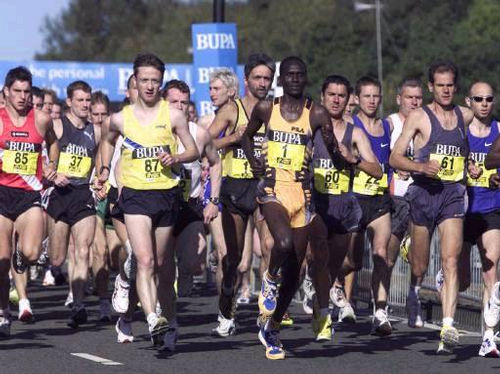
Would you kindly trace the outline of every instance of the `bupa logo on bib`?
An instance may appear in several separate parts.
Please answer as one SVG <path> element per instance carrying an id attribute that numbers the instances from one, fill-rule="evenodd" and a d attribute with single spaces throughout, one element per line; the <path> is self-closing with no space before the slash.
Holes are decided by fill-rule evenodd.
<path id="1" fill-rule="evenodd" d="M 197 50 L 204 50 L 211 49 L 215 50 L 226 49 L 236 49 L 236 45 L 235 43 L 233 34 L 229 33 L 207 33 L 205 34 L 197 34 L 196 37 L 197 42 L 196 44 Z"/>

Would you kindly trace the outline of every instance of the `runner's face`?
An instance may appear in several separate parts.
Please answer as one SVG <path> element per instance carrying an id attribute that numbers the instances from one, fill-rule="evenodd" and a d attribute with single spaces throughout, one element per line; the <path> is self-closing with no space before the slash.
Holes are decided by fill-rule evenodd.
<path id="1" fill-rule="evenodd" d="M 38 110 L 43 110 L 43 98 L 39 97 L 40 96 L 35 96 L 33 95 L 31 99 L 33 108 L 37 109 Z"/>
<path id="2" fill-rule="evenodd" d="M 163 77 L 160 71 L 153 67 L 149 66 L 143 66 L 138 68 L 136 77 L 136 81 L 138 93 L 139 98 L 146 103 L 150 104 L 154 104 L 158 99 Z"/>
<path id="3" fill-rule="evenodd" d="M 188 108 L 188 120 L 192 122 L 197 122 L 197 115 L 195 106 L 190 104 Z"/>
<path id="4" fill-rule="evenodd" d="M 356 103 L 356 99 L 354 95 L 355 94 L 351 94 L 348 101 L 345 111 L 345 114 L 353 115 L 354 113 L 354 111 L 357 105 Z"/>
<path id="5" fill-rule="evenodd" d="M 190 94 L 181 92 L 179 89 L 175 88 L 170 88 L 167 92 L 166 99 L 170 104 L 172 106 L 182 111 L 186 116 L 187 118 L 188 114 L 189 100 L 189 95 Z"/>
<path id="6" fill-rule="evenodd" d="M 486 84 L 476 84 L 472 87 L 468 103 L 476 118 L 480 120 L 486 119 L 490 116 L 493 111 L 495 102 L 492 88 Z M 492 97 L 493 101 L 489 102 L 485 99 Z M 475 102 L 474 98 L 479 99 L 483 99 L 479 102 Z"/>
<path id="7" fill-rule="evenodd" d="M 54 104 L 51 111 L 51 115 L 50 113 L 52 119 L 60 119 L 61 117 L 61 106 L 58 104 Z"/>
<path id="8" fill-rule="evenodd" d="M 53 95 L 48 94 L 44 94 L 43 106 L 42 110 L 48 114 L 50 114 L 54 103 L 52 96 Z"/>
<path id="9" fill-rule="evenodd" d="M 298 97 L 303 95 L 304 90 L 307 83 L 307 75 L 304 67 L 299 63 L 294 62 L 290 62 L 284 71 L 282 78 L 280 75 L 280 81 L 282 85 L 284 93 L 294 97 Z"/>
<path id="10" fill-rule="evenodd" d="M 399 111 L 404 115 L 402 116 L 407 117 L 411 111 L 416 109 L 422 106 L 423 99 L 422 90 L 420 87 L 404 87 L 400 95 L 398 95 L 397 100 L 399 107 Z"/>
<path id="11" fill-rule="evenodd" d="M 96 102 L 95 104 L 91 105 L 91 110 L 90 108 L 91 116 L 91 122 L 95 125 L 101 127 L 104 121 L 109 115 L 108 109 L 104 103 Z"/>
<path id="12" fill-rule="evenodd" d="M 31 84 L 27 81 L 20 81 L 16 80 L 10 87 L 5 89 L 4 92 L 6 96 L 6 100 L 8 104 L 18 111 L 22 111 L 27 109 L 30 104 L 31 94 Z"/>
<path id="13" fill-rule="evenodd" d="M 334 83 L 330 83 L 327 87 L 322 94 L 322 103 L 325 107 L 329 113 L 331 117 L 336 118 L 341 118 L 346 107 L 349 97 L 347 88 L 345 85 Z"/>
<path id="14" fill-rule="evenodd" d="M 137 85 L 135 77 L 133 77 L 131 81 L 130 88 L 128 88 L 126 92 L 126 96 L 129 100 L 131 104 L 134 104 L 137 100 L 138 94 Z"/>
<path id="15" fill-rule="evenodd" d="M 360 111 L 364 113 L 368 117 L 375 117 L 379 106 L 381 101 L 381 97 L 380 90 L 376 85 L 371 84 L 369 85 L 365 85 L 361 87 L 360 93 L 357 97 L 358 102 Z"/>
<path id="16" fill-rule="evenodd" d="M 250 71 L 249 78 L 245 80 L 249 91 L 251 95 L 260 100 L 265 99 L 271 86 L 273 77 L 272 76 L 272 72 L 267 66 L 263 65 L 258 65 Z"/>
<path id="17" fill-rule="evenodd" d="M 456 86 L 454 82 L 454 74 L 451 72 L 442 72 L 434 74 L 434 83 L 429 83 L 429 90 L 433 93 L 434 97 L 434 101 L 443 106 L 448 106 L 452 104 L 455 92 L 456 92 Z"/>
<path id="18" fill-rule="evenodd" d="M 73 92 L 72 97 L 67 99 L 67 103 L 70 108 L 71 113 L 75 116 L 83 120 L 87 120 L 89 115 L 91 98 L 91 93 L 78 89 Z"/>
<path id="19" fill-rule="evenodd" d="M 234 97 L 235 93 L 228 89 L 220 79 L 216 78 L 211 81 L 209 86 L 210 98 L 214 106 L 219 107 L 223 105 L 228 102 L 231 97 Z"/>

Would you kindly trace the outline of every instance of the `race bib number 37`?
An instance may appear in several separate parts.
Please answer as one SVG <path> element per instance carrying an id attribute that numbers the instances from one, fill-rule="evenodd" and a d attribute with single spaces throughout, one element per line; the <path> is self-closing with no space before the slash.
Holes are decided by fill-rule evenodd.
<path id="1" fill-rule="evenodd" d="M 72 177 L 83 178 L 88 176 L 91 170 L 92 162 L 91 158 L 86 156 L 81 156 L 65 152 L 61 152 L 60 155 L 58 167 L 58 172 L 66 175 Z"/>
<path id="2" fill-rule="evenodd" d="M 2 168 L 4 172 L 9 173 L 25 175 L 35 175 L 37 170 L 37 166 L 39 154 L 38 152 L 15 151 L 11 150 L 3 150 L 3 161 Z"/>

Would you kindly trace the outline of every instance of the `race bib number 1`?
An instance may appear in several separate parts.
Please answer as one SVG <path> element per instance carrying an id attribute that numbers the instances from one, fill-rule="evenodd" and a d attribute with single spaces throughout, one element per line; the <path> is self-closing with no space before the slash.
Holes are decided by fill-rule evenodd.
<path id="1" fill-rule="evenodd" d="M 305 149 L 305 145 L 295 144 L 290 144 L 270 141 L 268 144 L 268 165 L 273 168 L 282 169 L 293 171 L 300 171 L 302 168 L 304 160 Z"/>

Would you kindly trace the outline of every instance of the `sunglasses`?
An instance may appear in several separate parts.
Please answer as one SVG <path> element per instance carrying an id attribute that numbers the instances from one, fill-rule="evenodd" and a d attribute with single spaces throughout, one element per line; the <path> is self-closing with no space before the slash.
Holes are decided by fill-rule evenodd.
<path id="1" fill-rule="evenodd" d="M 484 96 L 486 97 L 480 96 L 471 96 L 470 99 L 477 103 L 483 102 L 483 100 L 487 102 L 488 103 L 492 103 L 494 101 L 494 97 L 492 96 Z"/>

